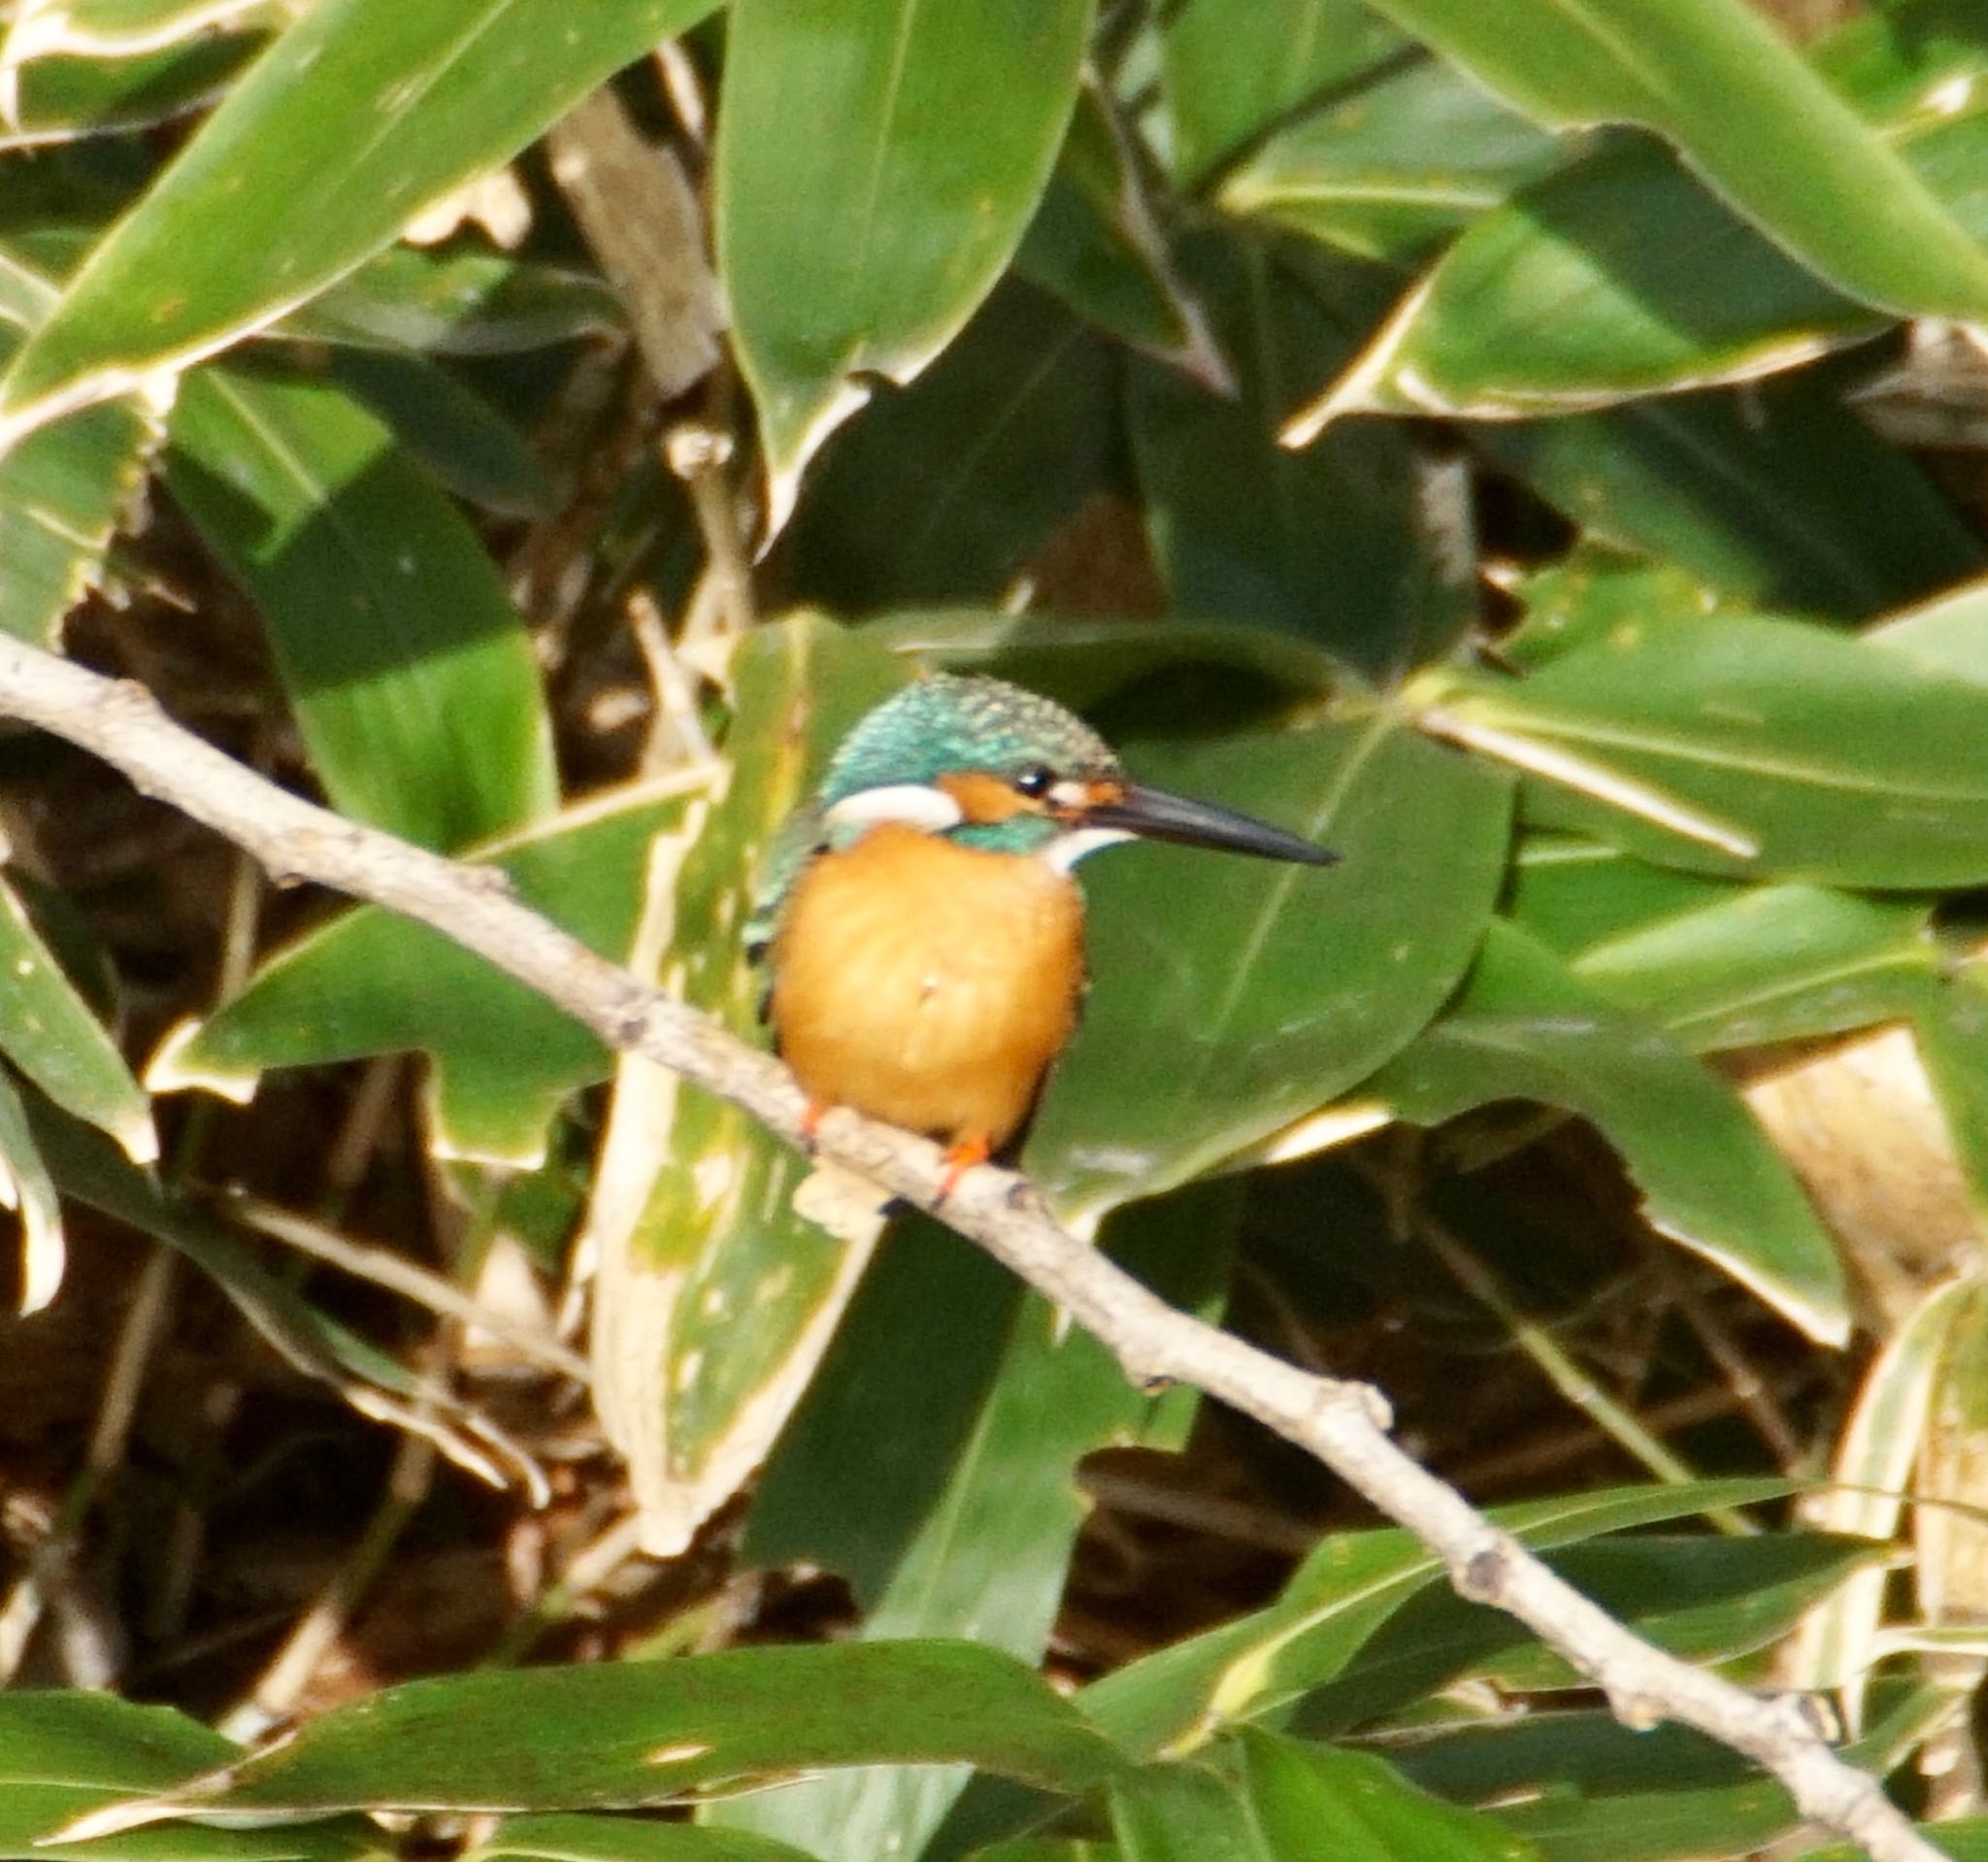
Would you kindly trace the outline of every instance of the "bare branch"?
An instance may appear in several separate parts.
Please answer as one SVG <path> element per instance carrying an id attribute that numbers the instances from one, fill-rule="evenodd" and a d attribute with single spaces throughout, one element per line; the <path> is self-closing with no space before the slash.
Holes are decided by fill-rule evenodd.
<path id="1" fill-rule="evenodd" d="M 1027 1180 L 989 1166 L 972 1171 L 937 1211 L 944 1165 L 933 1145 L 840 1111 L 821 1122 L 818 1151 L 938 1217 L 997 1258 L 1098 1337 L 1138 1383 L 1186 1382 L 1244 1413 L 1307 1450 L 1441 1557 L 1460 1595 L 1509 1612 L 1597 1683 L 1626 1725 L 1681 1721 L 1749 1757 L 1785 1785 L 1805 1817 L 1862 1845 L 1876 1862 L 1940 1862 L 1940 1854 L 1869 1778 L 1831 1750 L 1823 1714 L 1806 1698 L 1756 1696 L 1649 1646 L 1567 1583 L 1387 1439 L 1388 1408 L 1376 1389 L 1308 1374 L 1167 1305 L 1104 1256 L 1058 1227 Z M 311 880 L 421 920 L 527 984 L 619 1049 L 641 1055 L 733 1102 L 791 1144 L 800 1142 L 804 1096 L 782 1067 L 583 946 L 512 898 L 498 874 L 454 863 L 292 797 L 169 720 L 142 685 L 107 679 L 17 641 L 0 640 L 0 714 L 34 723 L 98 754 L 136 783 L 248 849 L 279 879 Z"/>

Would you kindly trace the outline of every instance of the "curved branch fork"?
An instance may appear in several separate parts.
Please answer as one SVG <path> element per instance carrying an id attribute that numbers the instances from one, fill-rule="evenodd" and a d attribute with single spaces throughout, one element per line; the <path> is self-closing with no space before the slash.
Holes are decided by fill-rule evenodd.
<path id="1" fill-rule="evenodd" d="M 1684 1722 L 1747 1756 L 1783 1784 L 1806 1818 L 1861 1845 L 1875 1862 L 1942 1862 L 1940 1855 L 1872 1779 L 1831 1749 L 1824 1715 L 1803 1698 L 1756 1696 L 1650 1646 L 1607 1614 L 1391 1443 L 1386 1403 L 1372 1387 L 1313 1377 L 1166 1304 L 1109 1260 L 1060 1228 L 1026 1180 L 989 1166 L 973 1170 L 942 1203 L 943 1159 L 931 1144 L 841 1111 L 825 1118 L 813 1139 L 820 1153 L 930 1213 L 998 1259 L 1099 1338 L 1139 1383 L 1190 1383 L 1303 1447 L 1442 1558 L 1460 1594 L 1509 1613 L 1594 1680 L 1627 1725 Z M 19 641 L 0 639 L 0 715 L 34 724 L 102 757 L 146 793 L 170 804 L 249 851 L 277 878 L 312 881 L 418 919 L 504 970 L 582 1022 L 614 1048 L 643 1056 L 733 1102 L 789 1143 L 801 1143 L 804 1096 L 782 1067 L 588 948 L 511 897 L 501 876 L 447 860 L 298 800 L 171 721 L 142 685 L 105 678 Z"/>

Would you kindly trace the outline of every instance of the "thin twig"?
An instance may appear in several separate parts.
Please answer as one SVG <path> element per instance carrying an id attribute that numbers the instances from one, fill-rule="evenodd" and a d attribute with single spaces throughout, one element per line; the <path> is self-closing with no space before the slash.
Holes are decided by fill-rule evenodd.
<path id="1" fill-rule="evenodd" d="M 244 1193 L 229 1197 L 227 1209 L 242 1223 L 343 1271 L 396 1292 L 437 1313 L 452 1317 L 506 1341 L 532 1362 L 584 1384 L 590 1376 L 587 1361 L 538 1326 L 520 1321 L 467 1293 L 449 1280 L 433 1273 L 393 1250 L 357 1242 L 331 1227 Z"/>
<path id="2" fill-rule="evenodd" d="M 1188 1383 L 1251 1416 L 1310 1453 L 1441 1557 L 1461 1596 L 1508 1611 L 1594 1681 L 1624 1724 L 1642 1728 L 1668 1718 L 1692 1726 L 1753 1760 L 1785 1785 L 1800 1814 L 1861 1845 L 1875 1862 L 1940 1862 L 1940 1855 L 1871 1779 L 1832 1751 L 1817 1709 L 1803 1697 L 1760 1697 L 1647 1645 L 1549 1569 L 1388 1440 L 1389 1409 L 1376 1389 L 1309 1375 L 1168 1304 L 1049 1218 L 1039 1192 L 1012 1173 L 981 1166 L 944 1196 L 942 1216 L 1095 1334 L 1138 1384 Z M 731 1101 L 791 1145 L 803 1142 L 804 1094 L 782 1067 L 594 952 L 514 899 L 500 874 L 459 865 L 308 804 L 267 782 L 168 719 L 144 687 L 104 678 L 17 640 L 0 638 L 0 713 L 37 724 L 104 757 L 146 793 L 164 799 L 251 851 L 280 879 L 315 881 L 426 922 L 561 1007 L 615 1048 L 646 1058 Z M 813 1133 L 818 1153 L 928 1212 L 940 1204 L 945 1166 L 936 1146 L 839 1110 Z"/>

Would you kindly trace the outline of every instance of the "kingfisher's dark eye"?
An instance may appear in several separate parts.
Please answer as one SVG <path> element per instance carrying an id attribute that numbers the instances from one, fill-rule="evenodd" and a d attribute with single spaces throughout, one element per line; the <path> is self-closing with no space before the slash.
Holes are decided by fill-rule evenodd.
<path id="1" fill-rule="evenodd" d="M 1012 785 L 1019 794 L 1031 799 L 1039 799 L 1048 794 L 1056 781 L 1055 772 L 1045 765 L 1036 765 L 1024 770 L 1014 778 Z"/>

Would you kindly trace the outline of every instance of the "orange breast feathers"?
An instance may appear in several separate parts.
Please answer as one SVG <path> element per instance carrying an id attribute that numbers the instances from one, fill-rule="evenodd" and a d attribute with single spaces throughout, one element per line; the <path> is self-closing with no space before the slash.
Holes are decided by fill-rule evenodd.
<path id="1" fill-rule="evenodd" d="M 818 855 L 796 881 L 774 944 L 771 1012 L 782 1055 L 818 1106 L 845 1106 L 958 1147 L 1001 1147 L 1025 1121 L 1045 1070 L 1074 1029 L 1083 983 L 1083 906 L 1077 883 L 1034 858 L 967 848 L 902 824 L 885 822 L 845 850 Z"/>

